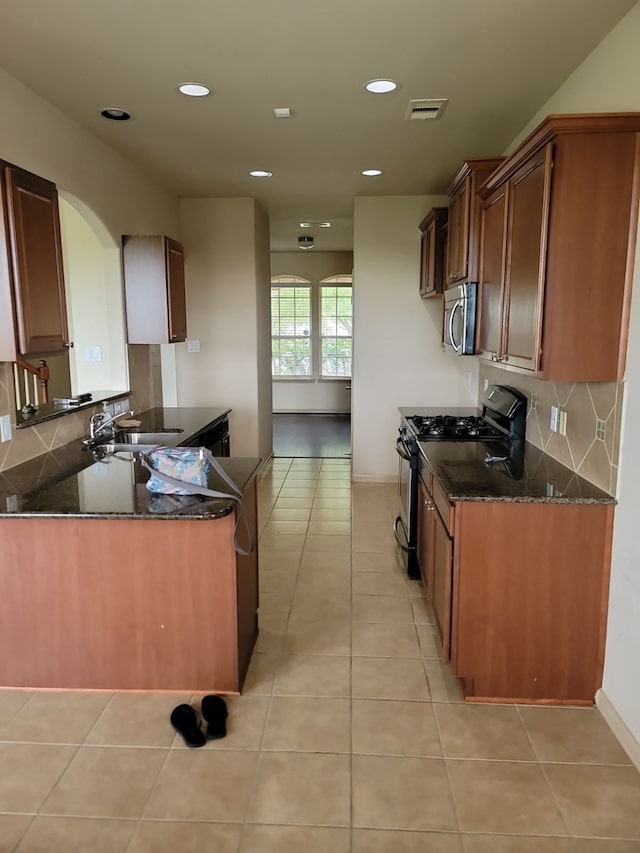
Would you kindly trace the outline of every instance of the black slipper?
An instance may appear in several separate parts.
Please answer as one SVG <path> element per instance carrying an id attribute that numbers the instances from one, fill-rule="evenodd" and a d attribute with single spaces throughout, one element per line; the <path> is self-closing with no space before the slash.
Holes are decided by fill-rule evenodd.
<path id="1" fill-rule="evenodd" d="M 187 746 L 193 748 L 203 746 L 206 742 L 206 738 L 200 726 L 199 720 L 195 710 L 189 704 L 179 704 L 171 713 L 170 720 L 171 724 L 178 733 L 181 734 Z"/>
<path id="2" fill-rule="evenodd" d="M 222 697 L 214 695 L 203 696 L 201 708 L 203 717 L 207 724 L 207 739 L 218 739 L 226 736 L 226 720 L 228 713 L 226 703 Z"/>

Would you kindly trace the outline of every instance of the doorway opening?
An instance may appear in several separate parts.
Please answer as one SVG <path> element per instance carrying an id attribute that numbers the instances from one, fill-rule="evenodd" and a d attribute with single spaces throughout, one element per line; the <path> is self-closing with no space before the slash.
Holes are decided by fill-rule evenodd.
<path id="1" fill-rule="evenodd" d="M 326 414 L 308 413 L 275 413 L 273 417 L 273 457 L 299 457 L 308 458 L 315 457 L 345 459 L 351 459 L 351 413 Z"/>

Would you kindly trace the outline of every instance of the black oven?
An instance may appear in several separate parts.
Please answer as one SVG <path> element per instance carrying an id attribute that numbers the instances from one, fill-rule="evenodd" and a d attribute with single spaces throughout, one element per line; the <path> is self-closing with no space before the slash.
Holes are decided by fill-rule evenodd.
<path id="1" fill-rule="evenodd" d="M 396 443 L 396 450 L 398 457 L 398 489 L 399 513 L 394 524 L 394 532 L 407 573 L 411 578 L 420 578 L 417 556 L 417 519 L 418 497 L 418 447 L 416 439 L 410 434 L 409 429 L 406 425 L 401 425 Z"/>
<path id="2" fill-rule="evenodd" d="M 481 414 L 477 414 L 477 410 L 461 409 L 446 412 L 431 408 L 401 409 L 402 418 L 396 443 L 398 458 L 398 492 L 399 512 L 394 524 L 395 536 L 409 577 L 420 578 L 417 550 L 419 451 L 419 441 L 466 441 L 487 442 L 487 464 L 503 463 L 513 477 L 522 476 L 521 464 L 526 422 L 527 398 L 516 389 L 506 386 L 488 386 L 483 398 Z"/>

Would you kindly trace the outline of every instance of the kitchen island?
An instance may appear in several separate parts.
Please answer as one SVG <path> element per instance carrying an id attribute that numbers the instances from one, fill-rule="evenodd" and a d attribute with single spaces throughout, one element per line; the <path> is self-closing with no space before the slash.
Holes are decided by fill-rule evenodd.
<path id="1" fill-rule="evenodd" d="M 84 450 L 78 440 L 5 472 L 0 479 L 0 648 L 0 686 L 38 688 L 201 691 L 221 693 L 239 693 L 257 635 L 258 571 L 256 547 L 246 558 L 235 553 L 234 536 L 238 513 L 234 500 L 151 494 L 144 485 L 149 476 L 136 454 Z M 136 415 L 143 430 L 180 429 L 166 444 L 193 444 L 228 413 L 228 409 L 156 409 Z M 243 493 L 243 500 L 254 542 L 256 529 L 255 477 L 261 460 L 250 458 L 220 458 L 219 463 Z M 209 486 L 227 492 L 223 481 L 212 473 Z M 247 545 L 242 523 L 239 528 L 240 543 Z"/>

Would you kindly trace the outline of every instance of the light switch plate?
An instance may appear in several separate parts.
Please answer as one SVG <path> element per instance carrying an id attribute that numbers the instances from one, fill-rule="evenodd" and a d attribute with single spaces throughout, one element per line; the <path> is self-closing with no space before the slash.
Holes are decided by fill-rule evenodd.
<path id="1" fill-rule="evenodd" d="M 102 358 L 101 347 L 98 345 L 92 345 L 88 346 L 85 346 L 84 350 L 85 354 L 85 362 L 101 362 Z"/>
<path id="2" fill-rule="evenodd" d="M 6 415 L 1 417 L 0 418 L 0 442 L 5 442 L 11 440 L 12 436 L 10 415 Z"/>

